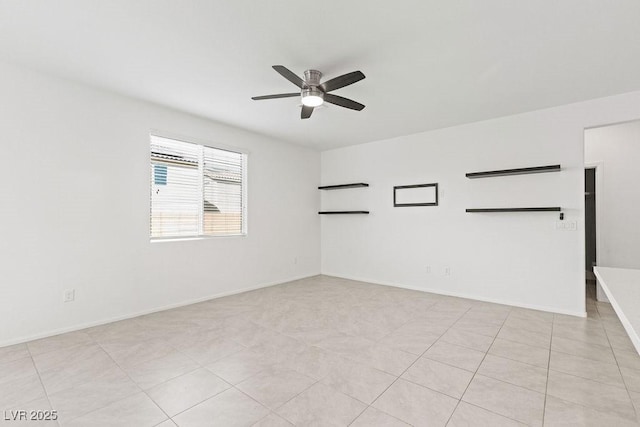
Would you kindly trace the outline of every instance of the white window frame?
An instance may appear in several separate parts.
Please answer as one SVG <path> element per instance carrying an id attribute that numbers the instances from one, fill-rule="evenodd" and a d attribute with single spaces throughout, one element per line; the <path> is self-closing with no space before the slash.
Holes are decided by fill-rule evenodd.
<path id="1" fill-rule="evenodd" d="M 148 145 L 152 136 L 164 138 L 186 143 L 194 144 L 210 148 L 243 154 L 242 158 L 243 162 L 242 189 L 242 203 L 243 207 L 242 214 L 242 229 L 241 233 L 220 235 L 206 235 L 202 234 L 203 221 L 201 217 L 199 222 L 200 234 L 191 236 L 149 237 L 151 243 L 188 241 L 245 237 L 248 235 L 248 166 L 250 151 L 239 147 L 216 143 L 197 138 L 189 137 L 165 131 L 151 130 L 149 133 Z M 151 230 L 151 218 L 148 214 L 148 225 L 147 229 Z M 202 158 L 198 165 L 200 170 L 203 166 Z M 152 190 L 151 179 L 149 182 L 149 194 Z M 149 212 L 151 212 L 151 197 L 149 200 Z M 203 215 L 204 211 L 200 214 Z"/>

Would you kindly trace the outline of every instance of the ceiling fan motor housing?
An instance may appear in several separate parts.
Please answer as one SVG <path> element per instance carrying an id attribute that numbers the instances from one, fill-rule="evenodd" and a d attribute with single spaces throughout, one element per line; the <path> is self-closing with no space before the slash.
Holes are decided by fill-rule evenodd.
<path id="1" fill-rule="evenodd" d="M 322 76 L 321 72 L 317 70 L 305 70 L 304 75 L 305 79 L 304 79 L 306 86 L 312 87 L 320 85 L 320 81 Z"/>

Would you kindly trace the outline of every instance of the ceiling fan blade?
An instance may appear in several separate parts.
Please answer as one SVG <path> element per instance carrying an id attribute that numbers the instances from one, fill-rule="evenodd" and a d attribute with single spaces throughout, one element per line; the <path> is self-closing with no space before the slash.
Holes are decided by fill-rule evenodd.
<path id="1" fill-rule="evenodd" d="M 262 100 L 271 99 L 284 98 L 300 96 L 300 95 L 299 91 L 298 93 L 291 93 L 279 94 L 260 96 L 253 97 L 250 99 L 257 100 Z"/>
<path id="2" fill-rule="evenodd" d="M 285 67 L 281 65 L 275 65 L 271 67 L 288 80 L 300 88 L 304 87 L 303 86 L 304 82 L 301 78 L 291 71 Z"/>
<path id="3" fill-rule="evenodd" d="M 355 110 L 360 111 L 365 108 L 365 105 L 359 103 L 350 99 L 339 96 L 332 94 L 324 94 L 324 101 L 333 104 L 343 107 Z"/>
<path id="4" fill-rule="evenodd" d="M 303 105 L 302 107 L 301 114 L 301 119 L 306 119 L 310 118 L 314 109 L 314 107 L 311 107 Z"/>
<path id="5" fill-rule="evenodd" d="M 325 82 L 320 85 L 325 92 L 329 92 L 350 85 L 359 81 L 365 78 L 365 75 L 360 71 L 356 71 L 349 73 L 345 74 L 332 79 Z"/>

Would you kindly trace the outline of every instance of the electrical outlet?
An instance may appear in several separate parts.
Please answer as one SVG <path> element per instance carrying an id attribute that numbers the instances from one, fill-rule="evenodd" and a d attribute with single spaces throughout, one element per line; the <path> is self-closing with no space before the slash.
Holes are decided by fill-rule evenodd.
<path id="1" fill-rule="evenodd" d="M 296 257 L 294 257 L 293 262 L 295 264 L 299 263 L 298 262 L 298 258 Z"/>
<path id="2" fill-rule="evenodd" d="M 451 268 L 449 267 L 445 267 L 444 271 L 444 275 L 446 276 L 450 276 L 451 274 Z"/>
<path id="3" fill-rule="evenodd" d="M 65 303 L 68 302 L 73 302 L 75 298 L 75 289 L 71 289 L 69 290 L 65 290 L 63 296 L 63 300 Z"/>
<path id="4" fill-rule="evenodd" d="M 431 274 L 431 266 L 426 266 L 426 272 L 427 274 Z"/>

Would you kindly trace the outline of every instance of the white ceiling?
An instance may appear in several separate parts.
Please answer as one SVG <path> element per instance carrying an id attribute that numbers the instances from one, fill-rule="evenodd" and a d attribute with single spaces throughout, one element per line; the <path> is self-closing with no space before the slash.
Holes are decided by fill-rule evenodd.
<path id="1" fill-rule="evenodd" d="M 328 0 L 315 2 L 296 0 L 0 0 L 0 58 L 285 140 L 323 149 L 372 141 L 640 89 L 640 0 L 537 0 L 533 1 L 479 0 Z M 368 78 L 334 93 L 359 101 L 367 106 L 361 113 L 330 105 L 316 110 L 310 120 L 300 120 L 299 98 L 253 101 L 250 96 L 297 91 L 295 87 L 270 68 L 279 63 L 299 74 L 310 67 L 322 71 L 327 78 L 360 69 Z"/>

